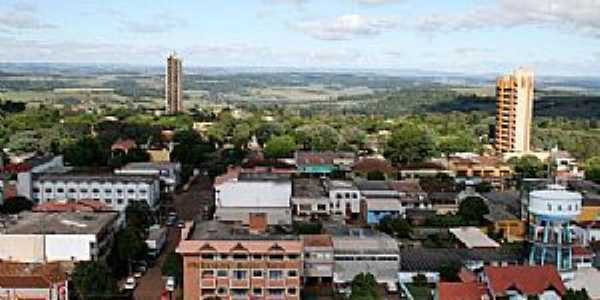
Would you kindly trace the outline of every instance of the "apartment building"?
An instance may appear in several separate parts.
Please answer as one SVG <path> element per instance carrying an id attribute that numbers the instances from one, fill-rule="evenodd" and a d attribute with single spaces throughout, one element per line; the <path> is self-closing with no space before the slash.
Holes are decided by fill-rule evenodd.
<path id="1" fill-rule="evenodd" d="M 182 60 L 173 52 L 167 59 L 167 63 L 165 73 L 165 109 L 167 114 L 175 114 L 183 111 L 183 73 Z"/>
<path id="2" fill-rule="evenodd" d="M 304 278 L 306 282 L 315 281 L 323 283 L 328 283 L 332 282 L 335 262 L 334 259 L 334 253 L 333 242 L 331 236 L 326 234 L 322 234 L 318 235 L 304 235 L 302 238 L 304 245 Z"/>
<path id="3" fill-rule="evenodd" d="M 118 217 L 118 212 L 23 212 L 15 217 L 11 217 L 0 221 L 0 261 L 4 261 L 24 263 L 40 263 L 60 261 L 71 261 L 75 262 L 95 260 L 107 253 L 110 248 Z"/>
<path id="4" fill-rule="evenodd" d="M 119 175 L 154 176 L 158 176 L 164 187 L 164 192 L 174 192 L 177 187 L 181 182 L 181 163 L 167 162 L 133 162 L 135 163 L 130 163 L 115 171 L 115 174 Z"/>
<path id="5" fill-rule="evenodd" d="M 497 102 L 495 144 L 496 150 L 500 152 L 528 152 L 532 149 L 530 147 L 531 133 L 531 125 L 533 116 L 534 98 L 534 72 L 524 69 L 517 69 L 513 74 L 503 76 L 497 79 Z"/>
<path id="6" fill-rule="evenodd" d="M 252 217 L 250 228 L 237 227 L 233 225 L 210 221 L 197 224 L 186 239 L 181 240 L 176 252 L 183 256 L 184 274 L 183 287 L 184 291 L 183 300 L 192 300 L 213 298 L 238 299 L 271 299 L 300 300 L 301 278 L 303 274 L 303 241 L 297 236 L 276 234 L 268 232 L 265 215 L 257 214 Z"/>

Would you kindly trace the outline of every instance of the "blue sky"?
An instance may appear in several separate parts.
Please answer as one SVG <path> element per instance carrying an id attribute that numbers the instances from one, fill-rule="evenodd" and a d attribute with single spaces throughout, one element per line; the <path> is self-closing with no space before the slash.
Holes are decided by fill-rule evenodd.
<path id="1" fill-rule="evenodd" d="M 274 0 L 105 0 L 101 1 L 83 0 L 1 0 L 0 5 L 0 62 L 45 62 L 161 64 L 168 52 L 175 50 L 183 57 L 187 66 L 234 66 L 415 69 L 472 73 L 489 73 L 506 72 L 518 66 L 528 66 L 545 75 L 600 75 L 600 0 Z"/>

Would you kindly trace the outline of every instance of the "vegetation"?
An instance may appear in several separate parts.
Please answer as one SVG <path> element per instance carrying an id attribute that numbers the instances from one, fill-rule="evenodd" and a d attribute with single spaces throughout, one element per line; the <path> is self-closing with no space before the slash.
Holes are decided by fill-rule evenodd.
<path id="1" fill-rule="evenodd" d="M 183 278 L 183 262 L 182 257 L 178 254 L 174 253 L 170 253 L 166 258 L 161 268 L 161 272 L 163 276 L 171 276 L 175 277 L 177 283 L 181 283 Z"/>
<path id="2" fill-rule="evenodd" d="M 31 210 L 34 205 L 35 204 L 25 197 L 19 196 L 15 196 L 17 197 L 8 198 L 4 200 L 4 204 L 0 206 L 0 214 L 17 214 L 23 211 Z"/>
<path id="3" fill-rule="evenodd" d="M 98 262 L 94 261 L 92 262 L 81 262 L 77 264 L 71 276 L 75 290 L 81 299 L 96 299 L 101 298 L 108 299 L 115 295 L 117 290 L 116 282 L 108 266 L 103 262 Z"/>
<path id="4" fill-rule="evenodd" d="M 436 155 L 437 149 L 433 138 L 427 129 L 417 126 L 405 125 L 398 130 L 393 132 L 384 153 L 385 157 L 394 163 L 399 164 L 409 164 L 422 162 Z"/>
<path id="5" fill-rule="evenodd" d="M 293 224 L 294 232 L 295 234 L 302 235 L 306 235 L 321 234 L 322 232 L 322 224 L 319 222 L 296 222 Z"/>
<path id="6" fill-rule="evenodd" d="M 562 298 L 564 300 L 589 300 L 591 299 L 589 295 L 585 289 L 579 290 L 568 289 L 565 294 Z"/>
<path id="7" fill-rule="evenodd" d="M 378 230 L 399 238 L 408 238 L 411 232 L 411 228 L 410 225 L 406 219 L 399 217 L 385 216 L 383 219 L 382 218 L 377 226 Z"/>
<path id="8" fill-rule="evenodd" d="M 586 179 L 592 180 L 596 182 L 600 182 L 600 156 L 595 156 L 586 161 L 585 166 L 585 171 Z"/>
<path id="9" fill-rule="evenodd" d="M 517 159 L 516 157 L 509 160 L 509 163 L 511 163 L 516 173 L 522 178 L 533 178 L 544 177 L 546 173 L 547 166 L 536 157 L 532 155 L 525 155 Z"/>
<path id="10" fill-rule="evenodd" d="M 350 299 L 353 300 L 373 300 L 382 299 L 377 290 L 377 283 L 373 274 L 369 273 L 360 273 L 354 277 L 351 284 L 352 288 Z"/>
<path id="11" fill-rule="evenodd" d="M 463 221 L 469 224 L 474 225 L 481 225 L 484 221 L 484 216 L 490 212 L 487 205 L 481 197 L 467 197 L 461 201 L 458 211 L 457 215 L 461 217 Z"/>
<path id="12" fill-rule="evenodd" d="M 441 265 L 439 271 L 441 280 L 447 282 L 455 282 L 460 281 L 459 274 L 462 267 L 461 263 L 457 261 L 451 261 Z"/>
<path id="13" fill-rule="evenodd" d="M 281 136 L 274 136 L 269 139 L 264 148 L 264 153 L 266 158 L 281 158 L 290 157 L 297 146 L 293 137 L 288 135 L 283 135 Z"/>

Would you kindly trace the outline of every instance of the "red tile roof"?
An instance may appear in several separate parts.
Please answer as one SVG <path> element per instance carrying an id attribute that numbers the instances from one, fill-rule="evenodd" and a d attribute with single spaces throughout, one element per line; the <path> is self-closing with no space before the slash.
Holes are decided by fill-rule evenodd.
<path id="1" fill-rule="evenodd" d="M 76 202 L 62 202 L 56 201 L 43 203 L 36 206 L 33 209 L 34 212 L 68 212 L 85 211 L 89 212 L 102 211 L 111 211 L 112 209 L 103 203 L 98 201 L 88 200 L 80 200 Z"/>
<path id="2" fill-rule="evenodd" d="M 355 172 L 360 172 L 365 173 L 377 171 L 381 172 L 385 174 L 389 174 L 393 173 L 395 169 L 390 162 L 384 159 L 376 158 L 363 158 L 356 162 L 351 169 Z"/>
<path id="3" fill-rule="evenodd" d="M 333 247 L 333 243 L 330 235 L 304 235 L 303 234 L 302 239 L 304 241 L 304 245 L 310 247 Z"/>
<path id="4" fill-rule="evenodd" d="M 481 283 L 475 282 L 440 282 L 439 285 L 439 300 L 481 300 L 483 295 L 485 295 L 485 287 Z"/>
<path id="5" fill-rule="evenodd" d="M 0 287 L 7 289 L 21 289 L 42 288 L 47 288 L 52 284 L 42 276 L 0 276 Z"/>
<path id="6" fill-rule="evenodd" d="M 493 295 L 498 296 L 505 295 L 508 290 L 516 290 L 525 295 L 538 295 L 547 290 L 556 290 L 560 295 L 564 294 L 566 289 L 559 274 L 553 265 L 535 266 L 530 266 L 520 265 L 518 266 L 494 267 L 489 266 L 484 268 L 484 272 L 489 282 L 490 291 Z"/>
<path id="7" fill-rule="evenodd" d="M 52 283 L 56 283 L 63 282 L 67 279 L 66 274 L 66 269 L 59 263 L 35 264 L 22 263 L 4 262 L 0 262 L 0 287 L 7 288 L 47 288 Z"/>
<path id="8" fill-rule="evenodd" d="M 333 164 L 336 159 L 355 159 L 355 154 L 348 152 L 342 152 L 328 151 L 318 152 L 302 151 L 298 151 L 295 158 L 297 165 L 318 164 Z"/>

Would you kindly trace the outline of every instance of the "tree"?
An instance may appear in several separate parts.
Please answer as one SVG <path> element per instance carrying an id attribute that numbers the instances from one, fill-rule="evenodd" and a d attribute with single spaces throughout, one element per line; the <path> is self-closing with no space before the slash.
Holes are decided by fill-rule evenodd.
<path id="1" fill-rule="evenodd" d="M 117 259 L 122 262 L 126 263 L 128 267 L 128 271 L 131 272 L 132 270 L 131 265 L 134 260 L 141 260 L 145 259 L 148 251 L 147 246 L 145 242 L 144 236 L 132 229 L 128 228 L 117 233 L 115 239 L 115 244 L 114 246 L 116 250 Z"/>
<path id="2" fill-rule="evenodd" d="M 406 164 L 423 162 L 437 154 L 437 149 L 432 137 L 427 130 L 417 126 L 403 126 L 402 128 L 393 132 L 388 142 L 384 151 L 384 156 L 391 161 L 397 164 Z"/>
<path id="3" fill-rule="evenodd" d="M 101 145 L 95 138 L 89 137 L 84 137 L 66 148 L 64 160 L 73 166 L 105 166 L 109 156 L 108 146 Z"/>
<path id="4" fill-rule="evenodd" d="M 373 274 L 369 273 L 360 273 L 355 276 L 352 281 L 351 286 L 351 295 L 350 299 L 355 300 L 373 300 L 382 299 L 382 297 L 378 294 L 377 289 L 377 283 L 375 278 Z"/>
<path id="5" fill-rule="evenodd" d="M 459 273 L 462 267 L 461 263 L 457 261 L 449 261 L 449 262 L 442 264 L 439 269 L 439 272 L 441 280 L 447 282 L 456 282 L 460 280 L 459 275 Z"/>
<path id="6" fill-rule="evenodd" d="M 487 205 L 481 197 L 470 196 L 466 198 L 461 201 L 457 214 L 466 222 L 470 224 L 479 225 L 484 221 L 484 216 L 489 213 L 489 209 Z"/>
<path id="7" fill-rule="evenodd" d="M 367 133 L 364 130 L 354 127 L 350 128 L 345 128 L 341 130 L 341 135 L 344 141 L 344 144 L 348 146 L 349 150 L 355 151 L 364 149 L 368 141 Z"/>
<path id="8" fill-rule="evenodd" d="M 238 149 L 245 149 L 247 144 L 252 136 L 250 127 L 249 125 L 245 123 L 241 123 L 235 127 L 233 131 L 232 140 L 231 140 L 234 146 Z"/>
<path id="9" fill-rule="evenodd" d="M 536 157 L 532 155 L 525 155 L 519 158 L 512 158 L 508 161 L 513 165 L 515 172 L 519 174 L 521 178 L 536 178 L 543 177 L 545 173 L 546 169 L 545 165 Z"/>
<path id="10" fill-rule="evenodd" d="M 176 278 L 176 282 L 181 282 L 183 278 L 183 266 L 182 257 L 176 253 L 170 253 L 165 259 L 164 263 L 161 267 L 161 272 L 163 276 L 173 276 Z"/>
<path id="11" fill-rule="evenodd" d="M 372 181 L 384 180 L 386 179 L 386 175 L 383 172 L 379 171 L 371 171 L 367 173 L 367 180 Z"/>
<path id="12" fill-rule="evenodd" d="M 35 204 L 25 197 L 19 196 L 14 197 L 5 199 L 4 204 L 0 208 L 0 213 L 7 214 L 17 214 L 23 211 L 31 210 L 34 205 Z"/>
<path id="13" fill-rule="evenodd" d="M 294 133 L 297 142 L 303 146 L 303 148 L 315 151 L 337 150 L 342 138 L 339 134 L 336 129 L 328 125 L 322 124 L 318 124 L 314 125 L 305 125 L 296 129 Z"/>
<path id="14" fill-rule="evenodd" d="M 151 210 L 146 202 L 138 201 L 130 201 L 125 211 L 126 215 L 127 227 L 130 231 L 131 230 L 137 234 L 141 235 L 145 234 L 146 230 L 153 222 L 153 217 Z"/>
<path id="15" fill-rule="evenodd" d="M 585 171 L 586 179 L 591 180 L 596 182 L 600 182 L 600 156 L 596 156 L 591 158 L 586 161 L 585 166 Z"/>
<path id="16" fill-rule="evenodd" d="M 81 299 L 105 298 L 108 299 L 112 296 L 114 296 L 117 289 L 115 280 L 109 268 L 105 263 L 98 261 L 92 261 L 88 262 L 81 262 L 76 265 L 71 277 L 76 291 Z"/>
<path id="17" fill-rule="evenodd" d="M 564 300 L 589 300 L 591 299 L 585 288 L 581 290 L 568 289 L 565 294 L 562 298 Z"/>
<path id="18" fill-rule="evenodd" d="M 401 238 L 408 238 L 412 230 L 408 221 L 400 217 L 386 216 L 382 218 L 377 226 L 378 230 L 388 234 L 394 236 Z"/>
<path id="19" fill-rule="evenodd" d="M 293 137 L 288 135 L 281 136 L 272 136 L 266 144 L 264 149 L 264 153 L 267 158 L 282 158 L 289 157 L 294 150 L 296 149 L 296 145 L 295 141 Z"/>
<path id="20" fill-rule="evenodd" d="M 461 152 L 473 152 L 477 146 L 477 142 L 474 137 L 470 137 L 467 133 L 463 132 L 462 133 L 458 133 L 447 136 L 441 137 L 438 146 L 441 153 L 443 153 L 447 156 L 454 153 Z"/>
<path id="21" fill-rule="evenodd" d="M 282 126 L 278 123 L 270 122 L 266 122 L 268 123 L 264 123 L 260 124 L 256 130 L 256 135 L 257 141 L 261 146 L 265 146 L 265 143 L 270 140 L 271 140 L 273 136 L 278 136 L 282 135 L 284 131 Z"/>

